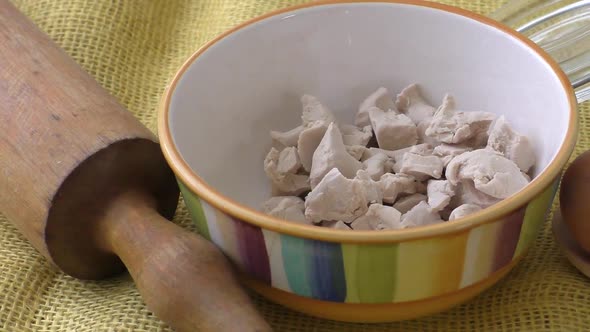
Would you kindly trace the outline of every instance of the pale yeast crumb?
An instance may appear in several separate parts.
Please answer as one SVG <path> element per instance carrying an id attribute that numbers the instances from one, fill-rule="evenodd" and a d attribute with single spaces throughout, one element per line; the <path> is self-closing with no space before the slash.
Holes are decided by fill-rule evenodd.
<path id="1" fill-rule="evenodd" d="M 271 148 L 264 161 L 264 170 L 266 174 L 278 191 L 285 195 L 299 195 L 311 189 L 309 182 L 309 176 L 302 174 L 296 174 L 292 172 L 281 172 L 280 169 L 289 168 L 286 166 L 280 166 L 280 152 L 274 148 Z"/>
<path id="2" fill-rule="evenodd" d="M 452 210 L 449 217 L 449 221 L 450 221 L 464 217 L 468 215 L 479 211 L 482 209 L 480 206 L 472 204 L 463 204 Z"/>
<path id="3" fill-rule="evenodd" d="M 483 135 L 487 137 L 487 131 L 490 125 L 496 116 L 492 113 L 475 111 L 469 112 L 459 111 L 455 110 L 455 101 L 451 96 L 447 95 L 439 108 L 434 115 L 428 127 L 425 132 L 426 135 L 436 139 L 441 142 L 445 143 L 454 144 L 465 142 Z"/>
<path id="4" fill-rule="evenodd" d="M 417 143 L 417 133 L 416 126 L 408 116 L 396 112 L 392 110 L 387 112 L 375 107 L 370 109 L 369 110 L 369 116 L 373 130 L 380 148 L 390 150 L 395 150 L 411 146 Z"/>
<path id="5" fill-rule="evenodd" d="M 507 158 L 514 162 L 520 169 L 521 171 L 526 172 L 535 164 L 535 158 L 533 148 L 527 137 L 519 134 L 513 130 L 511 126 L 505 120 L 504 116 L 500 116 L 495 122 L 490 130 L 489 138 L 487 144 L 488 147 L 502 154 Z"/>
<path id="6" fill-rule="evenodd" d="M 392 204 L 397 200 L 398 196 L 405 194 L 412 194 L 416 193 L 419 189 L 420 183 L 412 176 L 404 174 L 397 174 L 387 173 L 382 176 L 379 181 L 378 184 L 381 190 L 383 196 L 383 200 L 385 203 Z"/>
<path id="7" fill-rule="evenodd" d="M 371 124 L 369 116 L 369 110 L 375 107 L 387 111 L 395 107 L 393 100 L 389 94 L 388 90 L 384 87 L 380 87 L 374 92 L 365 99 L 360 105 L 354 121 L 356 126 L 361 127 L 367 126 Z"/>
<path id="8" fill-rule="evenodd" d="M 310 184 L 312 189 L 316 186 L 331 169 L 336 168 L 347 178 L 353 178 L 358 170 L 363 168 L 362 163 L 357 160 L 348 153 L 342 140 L 342 136 L 338 128 L 334 123 L 330 123 L 320 143 L 314 152 L 312 159 L 312 165 L 310 173 Z"/>
<path id="9" fill-rule="evenodd" d="M 371 157 L 362 162 L 364 168 L 373 180 L 379 180 L 381 176 L 387 173 L 391 170 L 391 166 L 390 159 L 386 154 L 382 153 L 376 153 Z"/>
<path id="10" fill-rule="evenodd" d="M 500 199 L 507 198 L 521 189 L 530 182 L 524 177 L 516 164 L 502 155 L 495 151 L 490 149 L 480 149 L 473 151 L 467 152 L 460 155 L 451 160 L 446 169 L 446 177 L 452 184 L 456 185 L 462 180 L 471 180 L 477 190 L 490 196 Z"/>
<path id="11" fill-rule="evenodd" d="M 365 215 L 358 218 L 354 221 L 350 225 L 353 230 L 376 230 L 399 229 L 403 228 L 401 221 L 401 214 L 399 211 L 392 207 L 379 204 L 371 204 L 369 207 Z"/>
<path id="12" fill-rule="evenodd" d="M 263 212 L 278 218 L 286 220 L 298 222 L 306 224 L 309 223 L 305 217 L 304 212 L 305 208 L 303 199 L 293 196 L 279 196 L 271 198 L 264 203 L 262 208 Z"/>
<path id="13" fill-rule="evenodd" d="M 356 179 L 348 179 L 342 175 L 337 168 L 332 168 L 323 178 L 320 182 L 307 196 L 305 200 L 305 214 L 306 218 L 315 223 L 319 223 L 325 220 L 329 221 L 338 220 L 345 222 L 351 222 L 355 219 L 365 214 L 371 201 L 374 200 L 374 191 L 367 188 L 363 181 Z"/>
<path id="14" fill-rule="evenodd" d="M 407 212 L 422 201 L 427 201 L 427 196 L 423 194 L 419 193 L 415 193 L 410 195 L 404 196 L 396 200 L 395 204 L 393 204 L 393 207 L 403 214 Z"/>
<path id="15" fill-rule="evenodd" d="M 301 102 L 303 107 L 302 116 L 302 122 L 303 126 L 308 126 L 312 124 L 317 122 L 330 123 L 335 121 L 335 118 L 331 110 L 325 106 L 314 96 L 305 94 L 301 98 Z"/>
<path id="16" fill-rule="evenodd" d="M 511 128 L 503 116 L 497 118 L 494 113 L 457 111 L 454 97 L 446 95 L 438 108 L 433 107 L 422 95 L 418 85 L 412 84 L 401 91 L 394 101 L 387 89 L 382 86 L 360 103 L 353 125 L 338 122 L 333 112 L 312 95 L 302 95 L 301 100 L 302 108 L 301 125 L 285 132 L 271 131 L 270 136 L 278 148 L 271 148 L 264 161 L 264 169 L 279 197 L 273 197 L 263 204 L 263 211 L 278 218 L 342 230 L 381 230 L 423 226 L 461 218 L 492 205 L 516 193 L 532 180 L 527 173 L 535 163 L 534 149 L 528 139 Z M 368 145 L 374 134 L 378 147 Z M 304 199 L 296 196 L 307 193 Z"/>
<path id="17" fill-rule="evenodd" d="M 342 138 L 345 145 L 355 145 L 366 146 L 369 142 L 373 135 L 372 132 L 372 126 L 368 125 L 360 129 L 358 127 L 349 125 L 341 125 L 340 130 L 341 128 Z"/>
<path id="18" fill-rule="evenodd" d="M 429 156 L 425 156 L 409 152 L 404 155 L 400 167 L 399 172 L 413 176 L 422 181 L 431 178 L 439 179 L 442 175 L 443 167 L 443 163 L 439 157 L 433 155 Z"/>
<path id="19" fill-rule="evenodd" d="M 455 194 L 455 189 L 453 185 L 447 180 L 429 180 L 427 185 L 427 189 L 428 203 L 430 207 L 436 211 L 440 211 L 444 209 L 449 204 L 451 199 Z"/>
<path id="20" fill-rule="evenodd" d="M 422 201 L 415 206 L 409 211 L 402 216 L 401 222 L 404 227 L 412 227 L 428 225 L 445 222 L 441 218 L 438 212 L 431 208 L 427 202 Z"/>
<path id="21" fill-rule="evenodd" d="M 400 94 L 397 95 L 395 105 L 399 111 L 404 113 L 417 125 L 423 121 L 432 118 L 436 110 L 433 106 L 428 103 L 422 96 L 419 88 L 417 84 L 411 84 L 411 85 L 402 90 Z"/>
<path id="22" fill-rule="evenodd" d="M 299 156 L 303 167 L 308 172 L 311 170 L 313 155 L 316 149 L 320 143 L 328 127 L 329 123 L 320 122 L 316 122 L 307 127 L 303 129 L 298 139 L 297 147 Z"/>
<path id="23" fill-rule="evenodd" d="M 454 145 L 443 143 L 433 148 L 433 154 L 441 159 L 445 168 L 451 160 L 455 157 L 459 155 L 472 150 L 472 148 L 468 146 L 460 145 Z"/>
<path id="24" fill-rule="evenodd" d="M 302 166 L 296 149 L 295 147 L 287 147 L 280 152 L 278 161 L 277 170 L 280 173 L 297 173 L 301 166 Z"/>
<path id="25" fill-rule="evenodd" d="M 270 134 L 271 138 L 286 147 L 293 147 L 297 146 L 300 135 L 304 129 L 304 126 L 301 125 L 285 132 L 271 131 Z"/>
<path id="26" fill-rule="evenodd" d="M 357 160 L 361 160 L 368 149 L 364 146 L 360 145 L 346 145 L 345 148 L 348 153 L 354 158 Z"/>

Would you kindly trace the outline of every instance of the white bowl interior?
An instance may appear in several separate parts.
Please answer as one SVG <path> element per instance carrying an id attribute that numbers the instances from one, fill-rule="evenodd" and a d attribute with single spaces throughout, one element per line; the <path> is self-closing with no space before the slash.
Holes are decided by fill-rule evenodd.
<path id="1" fill-rule="evenodd" d="M 447 91 L 455 96 L 459 107 L 464 110 L 481 110 L 505 115 L 510 124 L 532 140 L 537 154 L 536 176 L 551 162 L 563 141 L 567 130 L 569 106 L 567 96 L 557 76 L 540 56 L 514 37 L 495 28 L 458 14 L 415 5 L 383 3 L 357 3 L 324 5 L 288 12 L 259 21 L 227 36 L 210 47 L 194 61 L 179 80 L 171 98 L 169 120 L 173 141 L 182 156 L 194 172 L 222 194 L 257 209 L 270 195 L 270 185 L 263 170 L 263 160 L 271 145 L 269 130 L 288 130 L 300 124 L 301 108 L 299 98 L 304 93 L 315 95 L 337 115 L 339 121 L 351 124 L 360 102 L 381 85 L 396 94 L 409 83 L 419 83 L 427 99 L 437 107 Z"/>

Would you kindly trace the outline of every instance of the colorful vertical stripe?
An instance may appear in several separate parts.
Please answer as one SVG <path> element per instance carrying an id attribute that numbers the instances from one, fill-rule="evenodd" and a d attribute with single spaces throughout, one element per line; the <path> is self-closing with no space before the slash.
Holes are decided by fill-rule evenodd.
<path id="1" fill-rule="evenodd" d="M 313 279 L 317 281 L 317 287 L 312 287 L 312 297 L 327 301 L 343 302 L 346 297 L 346 285 L 341 244 L 319 241 L 312 241 L 312 250 L 314 254 L 312 275 Z"/>
<path id="2" fill-rule="evenodd" d="M 282 234 L 281 239 L 283 245 L 282 252 L 286 274 L 291 288 L 298 294 L 321 300 L 328 301 L 343 302 L 346 297 L 346 286 L 342 255 L 341 244 L 302 239 Z"/>
<path id="3" fill-rule="evenodd" d="M 234 220 L 220 211 L 215 209 L 214 211 L 215 221 L 210 223 L 215 225 L 209 228 L 216 228 L 220 236 L 219 241 L 224 252 L 240 269 L 245 270 L 244 262 L 241 257 L 236 226 Z"/>
<path id="4" fill-rule="evenodd" d="M 314 282 L 310 279 L 311 275 L 310 271 L 312 267 L 313 253 L 309 251 L 311 250 L 310 240 L 298 238 L 286 235 L 281 235 L 283 265 L 290 287 L 296 294 L 307 297 L 312 297 L 312 292 L 311 287 Z"/>
<path id="5" fill-rule="evenodd" d="M 199 233 L 204 237 L 209 240 L 211 240 L 206 218 L 199 198 L 195 195 L 191 195 L 188 189 L 180 182 L 178 182 L 181 193 L 182 193 L 185 204 L 189 212 L 190 213 Z"/>
<path id="6" fill-rule="evenodd" d="M 537 236 L 542 226 L 546 220 L 551 209 L 552 203 L 554 200 L 559 184 L 559 180 L 555 180 L 553 184 L 546 189 L 545 189 L 543 193 L 530 202 L 526 208 L 523 225 L 515 252 L 515 256 L 521 255 L 526 249 L 530 247 L 532 243 Z"/>
<path id="7" fill-rule="evenodd" d="M 223 235 L 222 231 L 218 228 L 217 223 L 217 210 L 208 204 L 203 201 L 200 201 L 201 205 L 201 209 L 207 221 L 207 225 L 209 236 L 212 242 L 220 248 L 224 248 Z"/>
<path id="8" fill-rule="evenodd" d="M 476 228 L 470 230 L 467 242 L 465 259 L 463 265 L 463 270 L 459 289 L 484 280 L 489 275 L 502 268 L 511 262 L 514 256 L 523 224 L 525 209 L 521 208 L 498 222 L 488 223 Z"/>
<path id="9" fill-rule="evenodd" d="M 463 264 L 468 238 L 468 231 L 450 236 L 434 238 L 428 241 L 419 240 L 406 242 L 399 244 L 397 263 L 397 279 L 394 302 L 412 301 L 431 296 L 431 294 L 444 294 L 458 289 L 461 281 Z"/>
<path id="10" fill-rule="evenodd" d="M 186 205 L 201 234 L 215 243 L 245 273 L 276 288 L 302 296 L 324 301 L 356 303 L 385 303 L 414 301 L 450 293 L 482 281 L 523 253 L 532 243 L 544 221 L 557 187 L 557 181 L 526 206 L 499 220 L 443 237 L 436 237 L 389 244 L 344 244 L 306 239 L 262 229 L 231 217 L 200 200 L 184 186 L 180 185 Z"/>
<path id="11" fill-rule="evenodd" d="M 284 259 L 282 253 L 281 235 L 275 232 L 266 230 L 262 230 L 268 256 L 271 276 L 271 284 L 275 287 L 284 291 L 293 292 L 290 288 L 285 270 L 283 266 Z"/>
<path id="12" fill-rule="evenodd" d="M 500 224 L 500 229 L 496 238 L 496 247 L 492 261 L 492 272 L 494 272 L 509 264 L 513 257 L 515 252 L 523 223 L 523 221 L 525 210 L 523 207 L 509 215 Z"/>
<path id="13" fill-rule="evenodd" d="M 497 235 L 500 229 L 498 223 L 488 223 L 469 231 L 469 236 L 467 241 L 465 258 L 463 264 L 462 279 L 461 277 L 460 288 L 466 287 L 482 280 L 492 273 L 492 261 L 495 250 Z"/>
<path id="14" fill-rule="evenodd" d="M 367 245 L 343 244 L 342 248 L 347 287 L 349 294 L 345 302 L 362 303 L 373 303 L 392 302 L 395 290 L 397 270 L 398 248 L 398 244 L 378 245 Z"/>
<path id="15" fill-rule="evenodd" d="M 235 225 L 237 240 L 241 261 L 245 271 L 251 276 L 268 284 L 271 284 L 271 276 L 269 260 L 263 234 L 260 228 L 243 222 L 241 220 L 233 219 Z"/>

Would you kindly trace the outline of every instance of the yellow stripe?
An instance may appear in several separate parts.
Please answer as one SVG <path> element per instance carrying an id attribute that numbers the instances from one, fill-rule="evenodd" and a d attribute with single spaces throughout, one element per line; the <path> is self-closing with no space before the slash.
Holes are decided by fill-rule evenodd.
<path id="1" fill-rule="evenodd" d="M 405 301 L 411 301 L 432 296 L 436 296 L 449 292 L 456 291 L 459 287 L 463 270 L 463 265 L 468 236 L 468 231 L 442 238 L 430 239 L 401 243 L 399 247 L 398 263 L 397 267 L 398 275 L 394 297 L 394 302 Z"/>

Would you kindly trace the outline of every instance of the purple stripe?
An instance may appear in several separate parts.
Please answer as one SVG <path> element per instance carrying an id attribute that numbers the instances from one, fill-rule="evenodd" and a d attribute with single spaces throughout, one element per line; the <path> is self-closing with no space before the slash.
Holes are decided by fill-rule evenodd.
<path id="1" fill-rule="evenodd" d="M 519 240 L 525 214 L 526 205 L 505 218 L 497 237 L 496 242 L 496 246 L 494 254 L 494 259 L 492 265 L 492 271 L 497 271 L 511 262 Z"/>
<path id="2" fill-rule="evenodd" d="M 235 223 L 239 254 L 244 268 L 248 274 L 268 284 L 271 284 L 271 276 L 269 258 L 266 248 L 263 234 L 260 228 L 248 224 L 234 218 L 232 218 Z"/>

